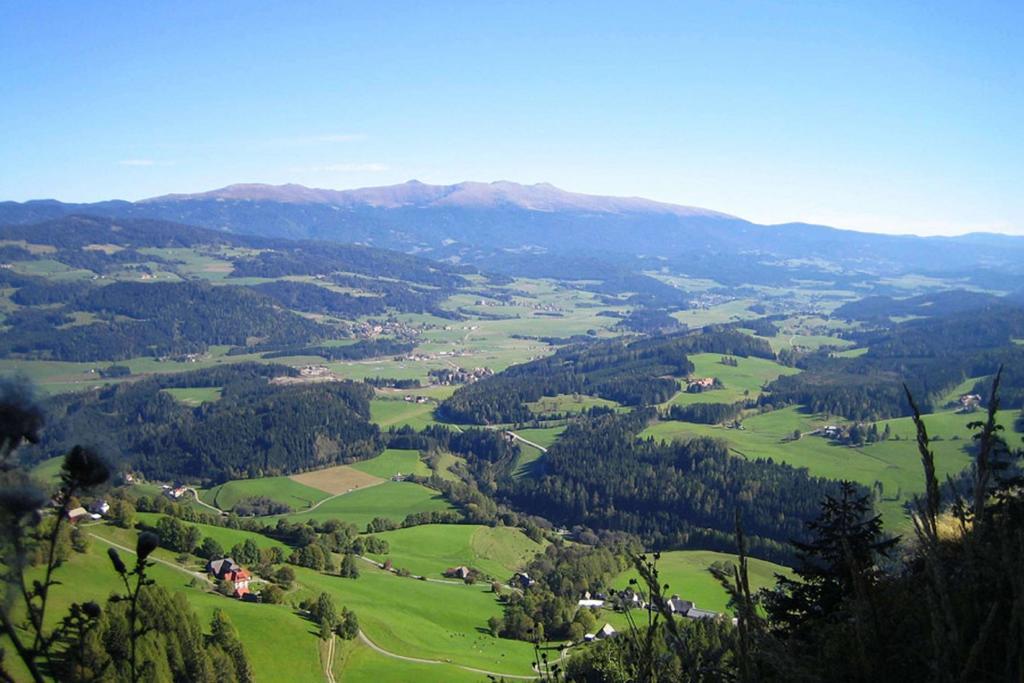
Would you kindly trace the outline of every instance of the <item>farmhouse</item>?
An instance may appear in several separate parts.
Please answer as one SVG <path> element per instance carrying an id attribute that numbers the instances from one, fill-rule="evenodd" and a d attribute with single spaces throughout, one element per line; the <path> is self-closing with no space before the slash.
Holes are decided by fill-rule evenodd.
<path id="1" fill-rule="evenodd" d="M 252 576 L 231 558 L 223 558 L 211 561 L 207 564 L 207 570 L 215 579 L 227 582 L 232 591 L 232 595 L 237 598 L 243 598 L 249 591 L 249 584 Z"/>
<path id="2" fill-rule="evenodd" d="M 666 605 L 671 613 L 690 619 L 714 619 L 721 615 L 716 612 L 697 608 L 694 602 L 681 599 L 678 595 L 674 595 L 666 601 Z"/>
<path id="3" fill-rule="evenodd" d="M 617 635 L 617 630 L 608 623 L 607 623 L 594 635 L 598 639 L 602 639 L 611 638 Z"/>
<path id="4" fill-rule="evenodd" d="M 95 499 L 88 507 L 88 511 L 95 514 L 104 515 L 108 514 L 110 507 L 109 503 L 104 499 Z"/>
<path id="5" fill-rule="evenodd" d="M 637 608 L 642 609 L 648 605 L 633 589 L 628 588 L 619 592 L 615 596 L 621 610 L 627 610 Z"/>
<path id="6" fill-rule="evenodd" d="M 70 522 L 75 523 L 86 517 L 90 517 L 90 513 L 85 508 L 80 506 L 72 509 L 67 512 L 67 518 Z"/>
<path id="7" fill-rule="evenodd" d="M 524 589 L 528 588 L 534 585 L 537 582 L 526 573 L 516 573 L 513 577 L 511 583 L 519 586 Z"/>
<path id="8" fill-rule="evenodd" d="M 165 495 L 173 500 L 177 500 L 184 496 L 187 491 L 185 486 L 178 484 L 179 485 L 171 486 L 165 485 L 162 487 Z"/>
<path id="9" fill-rule="evenodd" d="M 980 395 L 976 394 L 963 394 L 958 399 L 959 409 L 963 412 L 974 411 L 980 404 L 982 399 Z"/>
<path id="10" fill-rule="evenodd" d="M 472 574 L 472 570 L 465 566 L 460 566 L 456 567 L 445 569 L 444 576 L 450 578 L 466 579 L 468 577 Z"/>

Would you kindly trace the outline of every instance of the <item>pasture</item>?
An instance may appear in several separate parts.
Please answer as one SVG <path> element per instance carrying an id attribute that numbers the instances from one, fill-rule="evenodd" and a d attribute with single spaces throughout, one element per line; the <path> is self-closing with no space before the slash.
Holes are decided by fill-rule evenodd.
<path id="1" fill-rule="evenodd" d="M 352 468 L 373 476 L 388 479 L 397 474 L 407 475 L 412 474 L 429 477 L 430 473 L 429 467 L 421 459 L 417 450 L 386 449 L 379 455 L 373 458 L 351 464 Z"/>
<path id="2" fill-rule="evenodd" d="M 389 553 L 372 557 L 381 562 L 390 558 L 395 568 L 408 569 L 411 573 L 440 579 L 446 568 L 464 565 L 480 570 L 493 578 L 505 582 L 515 571 L 526 565 L 534 554 L 542 550 L 544 546 L 531 540 L 516 527 L 491 527 L 476 525 L 423 525 L 375 534 L 389 543 Z"/>
<path id="3" fill-rule="evenodd" d="M 451 505 L 437 492 L 415 483 L 387 481 L 379 485 L 361 489 L 342 495 L 328 499 L 312 510 L 290 514 L 286 517 L 293 521 L 338 519 L 352 523 L 363 530 L 369 522 L 378 517 L 387 518 L 399 523 L 408 515 L 412 513 L 451 509 Z"/>
<path id="4" fill-rule="evenodd" d="M 201 500 L 220 509 L 229 511 L 241 500 L 254 497 L 264 497 L 289 506 L 294 510 L 303 510 L 326 498 L 327 494 L 315 487 L 303 484 L 292 477 L 280 476 L 272 477 L 233 480 L 217 486 L 199 491 Z"/>
<path id="5" fill-rule="evenodd" d="M 325 590 L 338 603 L 356 611 L 362 629 L 373 642 L 388 651 L 405 656 L 444 661 L 501 673 L 529 675 L 533 652 L 531 643 L 494 638 L 486 632 L 488 617 L 501 615 L 501 606 L 487 584 L 466 585 L 431 582 L 402 577 L 374 568 L 367 563 L 356 580 L 320 574 L 304 568 L 296 568 L 297 579 L 311 596 Z M 446 680 L 443 667 L 438 666 L 437 680 Z"/>
<path id="6" fill-rule="evenodd" d="M 418 431 L 434 423 L 433 411 L 437 404 L 433 401 L 422 403 L 407 401 L 400 397 L 394 398 L 376 398 L 371 401 L 371 421 L 377 424 L 385 431 L 390 428 L 408 426 Z"/>
<path id="7" fill-rule="evenodd" d="M 180 403 L 187 406 L 194 407 L 209 402 L 215 402 L 221 398 L 222 388 L 218 387 L 191 387 L 189 388 L 170 388 L 162 390 Z"/>
<path id="8" fill-rule="evenodd" d="M 693 376 L 698 378 L 711 377 L 718 378 L 724 386 L 722 389 L 706 391 L 698 393 L 687 393 L 684 389 L 662 406 L 679 405 L 687 405 L 695 403 L 734 403 L 748 398 L 755 399 L 761 395 L 763 385 L 783 375 L 797 374 L 799 370 L 787 367 L 771 360 L 751 357 L 747 358 L 731 356 L 737 363 L 736 367 L 722 363 L 723 354 L 700 353 L 688 357 L 695 367 Z"/>

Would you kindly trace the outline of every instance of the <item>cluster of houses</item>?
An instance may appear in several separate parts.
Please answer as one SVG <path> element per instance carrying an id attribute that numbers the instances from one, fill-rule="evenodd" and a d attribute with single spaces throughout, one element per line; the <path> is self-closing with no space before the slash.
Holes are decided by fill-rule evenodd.
<path id="1" fill-rule="evenodd" d="M 701 378 L 686 378 L 687 390 L 689 392 L 700 392 L 714 388 L 715 382 L 715 377 L 705 377 Z"/>
<path id="2" fill-rule="evenodd" d="M 640 594 L 628 588 L 615 594 L 613 601 L 609 600 L 605 594 L 586 591 L 578 601 L 578 607 L 590 609 L 602 608 L 612 602 L 615 608 L 624 611 L 635 609 L 652 609 L 651 605 L 642 598 Z M 715 619 L 723 616 L 717 612 L 698 608 L 693 601 L 685 600 L 675 593 L 664 602 L 669 612 L 680 617 L 694 620 Z M 594 634 L 585 634 L 585 640 L 591 640 L 612 637 L 616 634 L 615 629 L 606 623 L 603 628 Z"/>
<path id="3" fill-rule="evenodd" d="M 226 582 L 235 598 L 244 599 L 250 594 L 249 585 L 252 578 L 248 572 L 231 558 L 221 558 L 208 562 L 206 570 L 217 580 Z"/>
<path id="4" fill-rule="evenodd" d="M 110 507 L 109 503 L 104 499 L 96 499 L 86 507 L 81 506 L 68 510 L 67 515 L 68 522 L 77 523 L 86 519 L 94 520 L 98 520 L 109 513 Z"/>
<path id="5" fill-rule="evenodd" d="M 404 401 L 412 403 L 421 404 L 427 404 L 430 400 L 428 397 L 420 395 L 415 396 L 409 395 L 405 395 L 403 398 Z"/>
<path id="6" fill-rule="evenodd" d="M 161 486 L 164 495 L 172 500 L 180 500 L 189 490 L 183 485 L 179 484 L 169 485 L 165 484 Z"/>
<path id="7" fill-rule="evenodd" d="M 428 373 L 438 384 L 445 385 L 470 384 L 494 374 L 492 369 L 485 367 L 477 367 L 470 369 L 460 367 L 458 368 L 445 368 L 432 370 Z"/>
<path id="8" fill-rule="evenodd" d="M 979 408 L 983 398 L 977 394 L 964 394 L 959 397 L 957 401 L 958 407 L 958 412 L 964 413 L 973 412 Z"/>

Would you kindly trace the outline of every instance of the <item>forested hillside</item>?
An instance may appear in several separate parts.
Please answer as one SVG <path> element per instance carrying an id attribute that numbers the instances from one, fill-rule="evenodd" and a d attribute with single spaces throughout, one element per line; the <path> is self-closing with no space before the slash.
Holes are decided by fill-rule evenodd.
<path id="1" fill-rule="evenodd" d="M 911 410 L 901 386 L 905 382 L 927 411 L 934 410 L 941 394 L 969 378 L 995 374 L 1001 364 L 1016 368 L 1022 358 L 1022 348 L 1013 341 L 1024 334 L 1024 310 L 1014 307 L 1001 306 L 954 315 L 910 321 L 878 331 L 865 332 L 855 337 L 859 343 L 868 347 L 866 354 L 853 358 L 834 357 L 828 350 L 799 359 L 800 374 L 779 378 L 769 385 L 770 395 L 762 398 L 762 402 L 805 405 L 814 412 L 822 411 L 858 420 L 908 415 Z M 1008 374 L 1004 404 L 1008 407 L 1021 407 L 1017 375 Z"/>
<path id="2" fill-rule="evenodd" d="M 767 341 L 733 331 L 721 330 L 698 334 L 680 334 L 629 341 L 618 340 L 564 349 L 549 357 L 513 367 L 500 374 L 461 388 L 439 408 L 439 413 L 446 418 L 456 422 L 480 424 L 527 421 L 532 415 L 525 403 L 547 396 L 569 393 L 579 393 L 596 396 L 631 406 L 647 405 L 665 401 L 679 390 L 678 378 L 689 374 L 693 368 L 685 354 L 708 352 L 773 359 L 774 355 Z"/>
<path id="3" fill-rule="evenodd" d="M 781 563 L 793 559 L 789 540 L 804 537 L 804 524 L 816 515 L 816 501 L 837 490 L 837 482 L 809 476 L 806 470 L 773 463 L 769 460 L 749 460 L 731 454 L 723 443 L 706 438 L 665 444 L 636 438 L 654 414 L 642 410 L 626 415 L 608 415 L 572 423 L 545 456 L 545 475 L 537 479 L 520 479 L 512 487 L 510 497 L 518 506 L 567 526 L 579 524 L 592 528 L 625 531 L 640 537 L 646 546 L 658 549 L 694 547 L 728 550 L 734 549 L 734 511 L 739 510 L 753 555 Z"/>
<path id="4" fill-rule="evenodd" d="M 280 365 L 240 364 L 170 376 L 162 376 L 75 395 L 61 395 L 48 402 L 49 421 L 39 444 L 27 453 L 32 458 L 48 457 L 66 450 L 71 443 L 90 443 L 120 465 L 142 473 L 149 478 L 209 482 L 294 472 L 371 457 L 383 448 L 377 427 L 369 422 L 369 402 L 373 395 L 372 387 L 362 384 L 339 382 L 281 386 L 270 383 L 271 378 L 298 375 L 294 370 Z M 193 408 L 181 404 L 162 388 L 220 387 L 220 400 Z"/>

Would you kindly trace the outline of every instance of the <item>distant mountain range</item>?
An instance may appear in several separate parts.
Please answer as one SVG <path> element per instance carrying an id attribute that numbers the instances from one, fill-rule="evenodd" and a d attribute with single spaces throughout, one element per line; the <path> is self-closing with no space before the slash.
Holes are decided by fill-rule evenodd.
<path id="1" fill-rule="evenodd" d="M 878 235 L 800 223 L 761 225 L 721 212 L 639 199 L 569 193 L 546 183 L 525 185 L 504 181 L 490 183 L 468 182 L 442 186 L 412 181 L 398 185 L 339 191 L 288 185 L 241 184 L 196 194 L 171 194 L 135 202 L 111 201 L 72 205 L 53 200 L 0 203 L 0 224 L 27 224 L 71 214 L 162 219 L 235 233 L 359 243 L 419 254 L 437 259 L 471 263 L 502 272 L 542 275 L 576 272 L 584 279 L 607 263 L 627 271 L 660 270 L 716 279 L 725 283 L 778 283 L 797 278 L 870 284 L 876 278 L 911 273 L 956 277 L 970 284 L 1009 290 L 1024 285 L 1024 238 L 979 233 L 957 237 L 930 237 Z"/>

